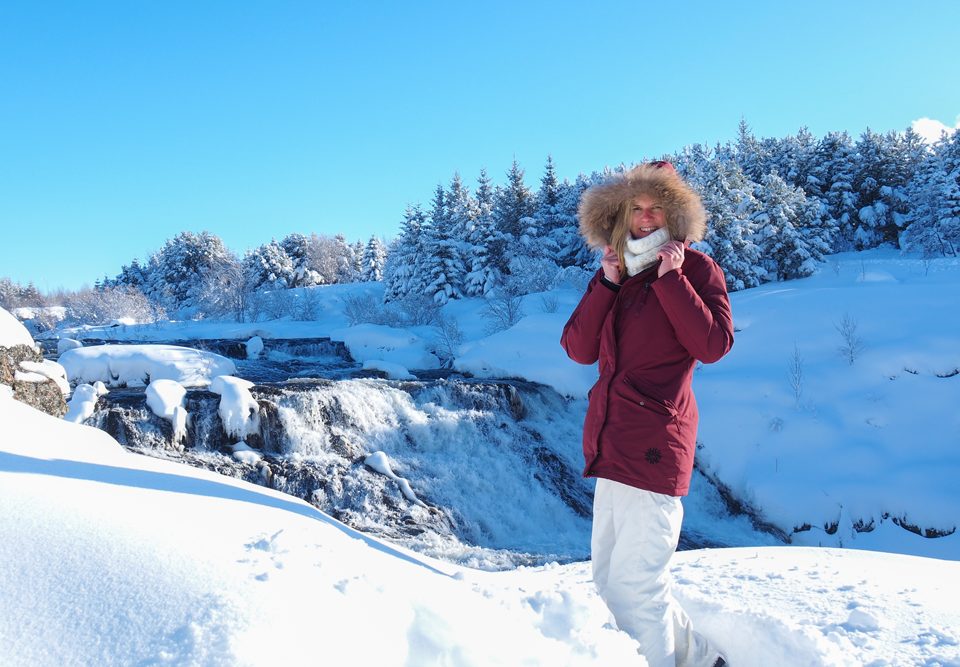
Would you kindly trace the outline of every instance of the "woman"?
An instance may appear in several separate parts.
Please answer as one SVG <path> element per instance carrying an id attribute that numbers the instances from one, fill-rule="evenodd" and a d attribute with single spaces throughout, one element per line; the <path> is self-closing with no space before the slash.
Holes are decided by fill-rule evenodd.
<path id="1" fill-rule="evenodd" d="M 621 628 L 635 638 L 651 667 L 697 666 L 716 667 L 726 664 L 718 650 L 692 629 L 689 618 L 671 594 L 669 564 L 678 542 L 683 512 L 680 497 L 688 492 L 695 450 L 698 413 L 691 386 L 695 363 L 717 361 L 729 351 L 733 342 L 732 318 L 723 273 L 712 259 L 686 245 L 704 237 L 706 215 L 699 198 L 666 161 L 641 165 L 585 192 L 579 209 L 581 231 L 589 245 L 605 250 L 600 268 L 564 329 L 561 344 L 573 360 L 587 365 L 599 361 L 599 379 L 591 390 L 583 434 L 584 476 L 597 477 L 591 549 L 595 585 Z"/>

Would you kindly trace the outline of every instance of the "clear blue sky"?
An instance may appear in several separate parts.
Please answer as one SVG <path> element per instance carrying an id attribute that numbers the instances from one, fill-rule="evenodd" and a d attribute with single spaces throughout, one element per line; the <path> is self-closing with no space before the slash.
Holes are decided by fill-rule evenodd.
<path id="1" fill-rule="evenodd" d="M 482 166 L 500 183 L 515 156 L 535 188 L 550 153 L 561 178 L 672 151 L 692 143 L 732 140 L 742 116 L 759 136 L 783 136 L 807 125 L 817 137 L 831 130 L 901 130 L 925 116 L 953 126 L 960 111 L 957 2 L 664 2 L 408 2 L 154 1 L 28 2 L 0 3 L 0 275 L 48 289 L 80 287 L 148 255 L 181 230 L 211 231 L 238 253 L 292 232 L 346 235 L 351 240 L 395 236 L 407 203 L 428 202 L 434 188 L 458 170 L 471 187 Z"/>

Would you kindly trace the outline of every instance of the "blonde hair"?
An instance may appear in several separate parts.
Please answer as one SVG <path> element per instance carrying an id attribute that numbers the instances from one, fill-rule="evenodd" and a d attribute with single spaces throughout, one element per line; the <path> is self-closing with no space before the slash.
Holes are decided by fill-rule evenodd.
<path id="1" fill-rule="evenodd" d="M 611 230 L 611 245 L 618 257 L 620 270 L 620 282 L 624 281 L 627 277 L 625 257 L 625 252 L 626 244 L 630 237 L 630 233 L 632 218 L 633 200 L 629 199 L 622 202 L 616 216 L 614 224 Z"/>

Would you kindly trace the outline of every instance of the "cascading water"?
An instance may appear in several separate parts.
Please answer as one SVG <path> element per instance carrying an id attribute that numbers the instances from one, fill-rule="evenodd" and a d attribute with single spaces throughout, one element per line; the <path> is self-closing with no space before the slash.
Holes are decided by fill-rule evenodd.
<path id="1" fill-rule="evenodd" d="M 228 454 L 236 440 L 225 435 L 218 414 L 219 395 L 203 391 L 189 391 L 185 402 L 191 420 L 183 443 L 175 442 L 169 422 L 152 414 L 138 390 L 115 390 L 105 397 L 90 423 L 111 433 L 121 444 L 148 454 L 179 458 L 301 497 L 354 527 L 383 535 L 433 555 L 488 568 L 587 557 L 589 550 L 589 522 L 592 484 L 579 476 L 579 422 L 584 408 L 543 387 L 513 383 L 442 380 L 423 382 L 390 382 L 374 378 L 333 381 L 305 381 L 255 387 L 253 393 L 260 406 L 260 431 L 245 441 L 263 454 L 258 462 L 240 462 Z M 368 455 L 383 451 L 397 476 L 406 479 L 422 504 L 411 502 L 403 493 L 400 484 L 364 463 Z"/>

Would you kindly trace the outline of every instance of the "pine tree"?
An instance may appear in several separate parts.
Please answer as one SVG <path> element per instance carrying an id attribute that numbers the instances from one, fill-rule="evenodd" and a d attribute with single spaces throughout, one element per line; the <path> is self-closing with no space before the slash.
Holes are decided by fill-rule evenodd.
<path id="1" fill-rule="evenodd" d="M 535 258 L 539 257 L 559 264 L 561 246 L 565 246 L 568 242 L 563 233 L 563 228 L 570 224 L 560 209 L 560 199 L 563 186 L 558 182 L 552 157 L 548 155 L 543 177 L 541 178 L 540 187 L 535 197 L 534 224 L 528 224 L 524 231 L 526 256 Z"/>
<path id="2" fill-rule="evenodd" d="M 583 193 L 591 184 L 589 178 L 579 173 L 576 181 L 572 184 L 565 181 L 558 188 L 554 228 L 551 233 L 551 246 L 554 250 L 556 263 L 562 268 L 574 266 L 590 270 L 596 268 L 597 254 L 588 247 L 579 230 L 578 206 Z"/>
<path id="3" fill-rule="evenodd" d="M 384 279 L 385 285 L 384 302 L 399 300 L 410 294 L 421 294 L 424 287 L 423 276 L 418 271 L 425 248 L 424 241 L 424 228 L 426 224 L 426 217 L 419 205 L 406 207 L 400 233 L 391 246 L 384 269 Z"/>
<path id="4" fill-rule="evenodd" d="M 284 289 L 289 287 L 292 281 L 294 273 L 293 263 L 282 247 L 274 240 L 267 244 L 263 245 L 247 253 L 243 260 L 243 269 L 246 283 L 249 289 L 254 291 Z"/>
<path id="5" fill-rule="evenodd" d="M 476 217 L 467 239 L 467 252 L 465 256 L 468 263 L 464 286 L 464 291 L 467 296 L 484 296 L 500 282 L 505 266 L 507 241 L 503 234 L 498 230 L 493 218 L 493 189 L 489 178 L 485 170 L 481 170 L 476 195 Z"/>
<path id="6" fill-rule="evenodd" d="M 310 257 L 311 240 L 303 234 L 293 233 L 283 239 L 280 244 L 284 251 L 292 262 L 293 270 L 290 282 L 290 287 L 301 287 L 318 285 L 326 282 L 320 272 L 311 266 Z"/>
<path id="7" fill-rule="evenodd" d="M 183 315 L 196 314 L 208 275 L 217 271 L 223 266 L 238 261 L 217 236 L 206 232 L 199 233 L 182 232 L 172 239 L 167 240 L 162 248 L 150 258 L 148 265 L 149 282 L 144 286 L 144 293 L 152 300 L 160 304 L 169 312 L 181 311 Z"/>
<path id="8" fill-rule="evenodd" d="M 426 285 L 423 293 L 437 303 L 441 305 L 462 296 L 463 272 L 456 241 L 452 238 L 450 221 L 446 204 L 446 197 L 442 185 L 438 185 L 432 203 L 430 223 L 424 230 L 424 244 L 425 252 L 418 269 L 425 277 Z"/>
<path id="9" fill-rule="evenodd" d="M 535 209 L 534 195 L 524 182 L 524 173 L 515 159 L 507 173 L 507 182 L 506 186 L 498 190 L 494 202 L 494 218 L 500 231 L 509 237 L 511 244 L 518 242 L 520 238 L 527 231 L 527 224 L 523 219 L 533 217 Z"/>
<path id="10" fill-rule="evenodd" d="M 759 183 L 764 175 L 770 170 L 770 156 L 767 149 L 753 134 L 745 119 L 741 119 L 738 129 L 738 136 L 734 152 L 734 156 L 746 176 L 755 182 Z"/>
<path id="11" fill-rule="evenodd" d="M 357 281 L 357 273 L 356 269 L 357 263 L 354 247 L 347 242 L 343 234 L 337 234 L 334 238 L 334 250 L 336 265 L 336 277 L 335 282 L 340 283 L 350 283 Z"/>
<path id="12" fill-rule="evenodd" d="M 728 288 L 732 291 L 758 286 L 765 278 L 766 272 L 761 265 L 761 251 L 754 241 L 754 217 L 760 212 L 760 205 L 754 194 L 757 186 L 747 178 L 733 157 L 731 148 L 717 148 L 715 159 L 711 159 L 705 150 L 694 152 L 690 157 L 697 163 L 698 178 L 692 182 L 698 185 L 705 207 L 710 215 L 707 233 L 703 243 L 704 249 L 723 268 Z"/>
<path id="13" fill-rule="evenodd" d="M 906 218 L 906 228 L 900 238 L 901 247 L 907 251 L 920 253 L 925 257 L 945 256 L 956 257 L 960 251 L 960 131 L 956 131 L 951 135 L 943 137 L 935 144 L 932 154 L 927 155 L 906 189 L 913 205 Z"/>
<path id="14" fill-rule="evenodd" d="M 784 280 L 808 276 L 815 272 L 817 263 L 829 249 L 829 244 L 824 240 L 820 222 L 821 214 L 819 204 L 808 202 L 802 190 L 791 186 L 773 172 L 764 177 L 755 194 L 762 208 L 754 217 L 754 222 L 757 226 L 756 238 L 761 251 L 762 261 L 769 274 L 779 280 Z"/>
<path id="15" fill-rule="evenodd" d="M 834 237 L 833 251 L 845 251 L 853 248 L 854 231 L 857 220 L 858 199 L 854 188 L 855 154 L 852 142 L 846 132 L 838 133 L 833 132 L 826 135 L 818 144 L 816 155 L 816 167 L 811 171 L 824 194 L 826 209 L 826 216 L 834 220 L 837 231 Z"/>
<path id="16" fill-rule="evenodd" d="M 386 259 L 386 248 L 380 239 L 375 236 L 371 236 L 364 250 L 363 255 L 362 280 L 369 282 L 383 280 L 383 272 Z"/>

